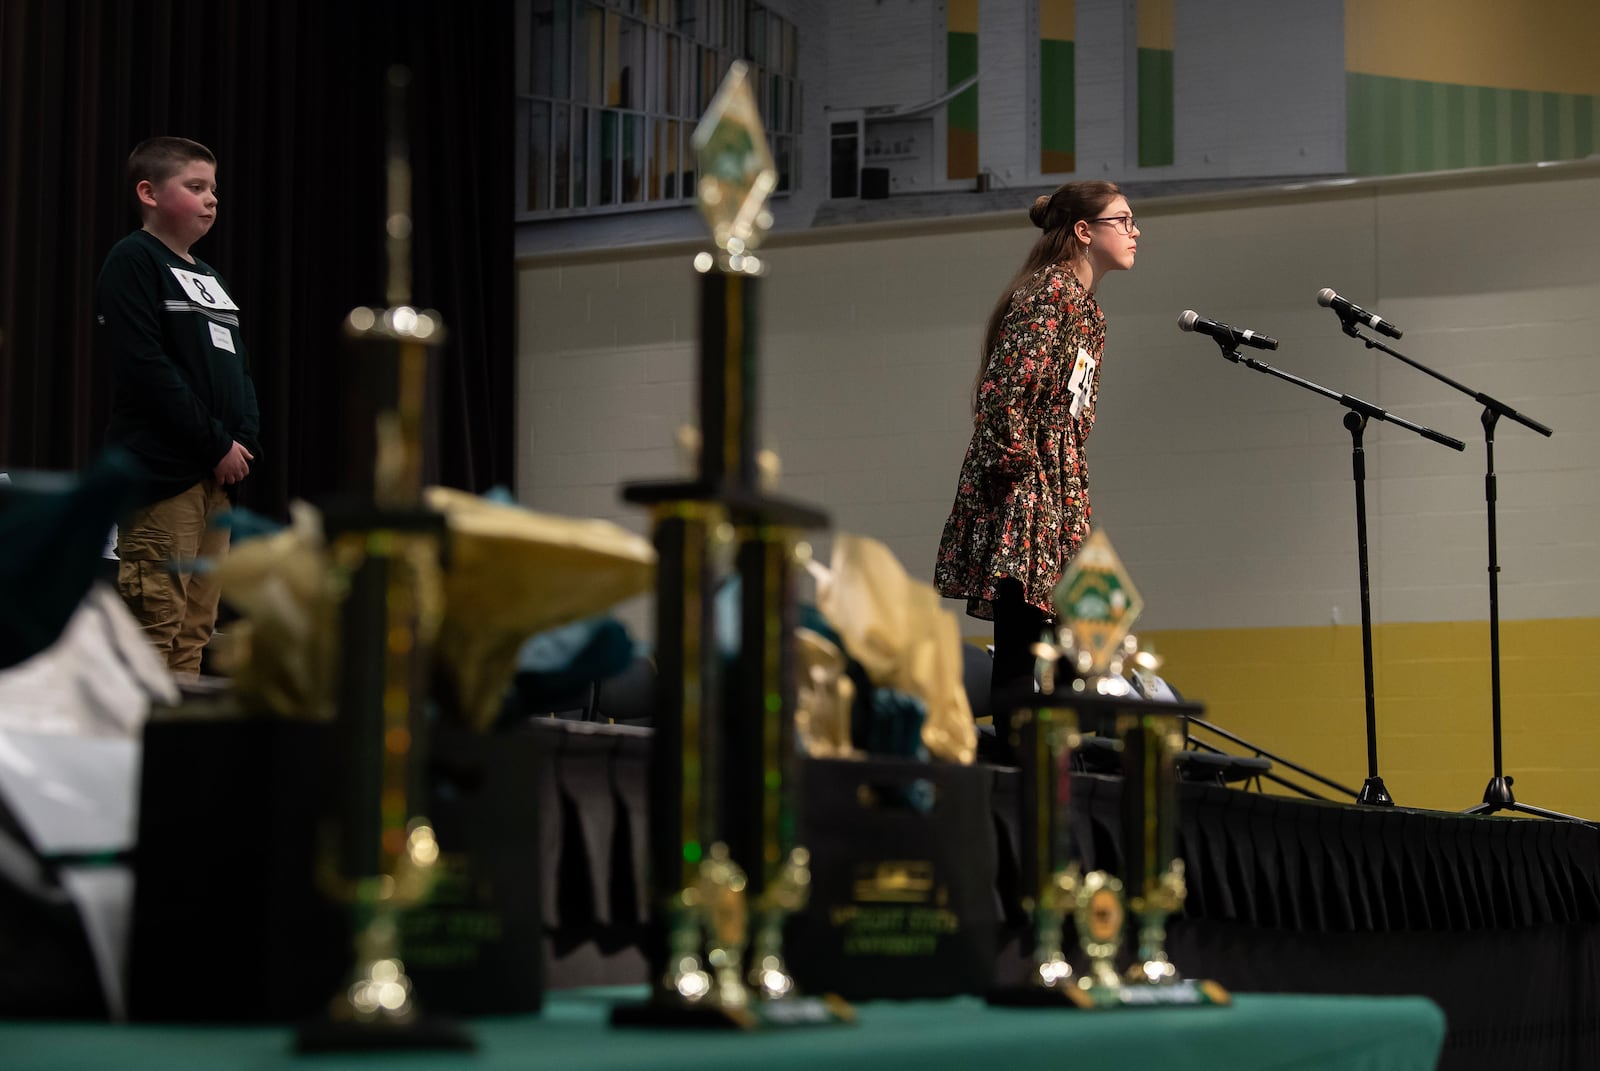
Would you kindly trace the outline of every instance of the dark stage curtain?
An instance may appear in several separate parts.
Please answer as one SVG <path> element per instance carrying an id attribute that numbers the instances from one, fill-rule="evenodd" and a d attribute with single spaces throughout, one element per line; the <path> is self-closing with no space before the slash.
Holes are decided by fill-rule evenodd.
<path id="1" fill-rule="evenodd" d="M 242 493 L 245 506 L 282 517 L 291 498 L 319 500 L 339 487 L 348 398 L 360 389 L 338 331 L 354 305 L 385 305 L 385 215 L 386 69 L 398 61 L 412 69 L 408 120 L 415 220 L 412 303 L 440 310 L 449 331 L 430 398 L 437 451 L 428 479 L 476 491 L 511 482 L 513 457 L 512 16 L 508 0 L 453 4 L 420 0 L 0 0 L 0 469 L 80 470 L 101 448 L 109 398 L 108 374 L 93 354 L 91 294 L 107 249 L 138 222 L 122 174 L 128 151 L 145 136 L 175 134 L 205 142 L 219 157 L 220 219 L 195 252 L 224 273 L 240 306 L 262 413 L 263 453 Z"/>

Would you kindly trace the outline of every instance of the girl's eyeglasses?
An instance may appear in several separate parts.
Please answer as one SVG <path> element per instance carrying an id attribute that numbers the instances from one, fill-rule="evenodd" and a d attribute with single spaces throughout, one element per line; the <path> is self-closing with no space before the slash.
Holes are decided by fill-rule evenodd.
<path id="1" fill-rule="evenodd" d="M 1120 215 L 1118 216 L 1095 218 L 1094 222 L 1110 223 L 1116 226 L 1117 230 L 1130 237 L 1137 228 L 1137 220 L 1131 215 Z"/>

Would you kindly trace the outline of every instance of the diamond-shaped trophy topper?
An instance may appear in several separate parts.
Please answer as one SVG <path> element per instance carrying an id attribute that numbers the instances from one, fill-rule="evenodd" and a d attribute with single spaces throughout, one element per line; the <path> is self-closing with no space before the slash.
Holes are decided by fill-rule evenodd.
<path id="1" fill-rule="evenodd" d="M 1054 589 L 1053 600 L 1058 616 L 1074 637 L 1079 651 L 1088 651 L 1092 659 L 1091 677 L 1105 674 L 1115 654 L 1142 611 L 1144 603 L 1106 535 L 1096 528 L 1083 542 L 1075 559 Z"/>
<path id="2" fill-rule="evenodd" d="M 691 138 L 699 167 L 698 204 L 711 228 L 715 245 L 731 255 L 741 255 L 757 246 L 773 221 L 765 206 L 779 176 L 767 142 L 745 62 L 735 60 Z"/>

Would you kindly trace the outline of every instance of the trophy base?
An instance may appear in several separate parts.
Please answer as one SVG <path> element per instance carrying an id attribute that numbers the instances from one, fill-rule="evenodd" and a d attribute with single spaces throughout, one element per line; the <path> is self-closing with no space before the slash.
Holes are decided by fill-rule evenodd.
<path id="1" fill-rule="evenodd" d="M 835 994 L 820 996 L 793 996 L 763 1001 L 755 1005 L 764 1029 L 781 1029 L 847 1025 L 855 1022 L 855 1008 L 848 1002 Z"/>
<path id="2" fill-rule="evenodd" d="M 662 1002 L 647 1002 L 638 1004 L 617 1005 L 612 1008 L 610 1022 L 613 1027 L 624 1028 L 706 1030 L 758 1030 L 758 1020 L 750 1008 L 727 1008 L 715 1005 L 684 1005 Z"/>
<path id="3" fill-rule="evenodd" d="M 302 1024 L 297 1032 L 295 1050 L 300 1053 L 366 1051 L 428 1050 L 470 1051 L 476 1048 L 473 1038 L 454 1020 L 430 1016 L 418 1016 L 405 1023 L 319 1020 Z"/>
<path id="4" fill-rule="evenodd" d="M 1010 1007 L 1058 1008 L 1065 1007 L 1090 1007 L 1088 993 L 1075 985 L 1069 985 L 1060 987 L 1049 987 L 1041 985 L 1024 985 L 991 989 L 985 995 L 986 1002 L 991 1006 Z"/>
<path id="5" fill-rule="evenodd" d="M 838 996 L 820 997 L 793 997 L 776 1000 L 754 1002 L 743 1008 L 727 1008 L 711 1005 L 695 1006 L 666 1003 L 646 1003 L 614 1006 L 612 1010 L 611 1025 L 618 1028 L 763 1031 L 841 1025 L 854 1022 L 854 1008 Z"/>
<path id="6" fill-rule="evenodd" d="M 1231 995 L 1218 983 L 1208 980 L 1184 979 L 1160 984 L 1133 984 L 1114 987 L 1094 987 L 1078 990 L 1073 1000 L 1075 1006 L 1096 1010 L 1135 1008 L 1176 1007 L 1225 1007 L 1231 1005 Z"/>

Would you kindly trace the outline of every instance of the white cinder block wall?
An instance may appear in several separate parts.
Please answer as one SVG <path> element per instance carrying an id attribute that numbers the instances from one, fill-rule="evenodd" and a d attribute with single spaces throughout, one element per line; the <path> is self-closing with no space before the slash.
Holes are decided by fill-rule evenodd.
<path id="1" fill-rule="evenodd" d="M 1174 9 L 1175 158 L 1173 165 L 1145 170 L 1146 178 L 1199 178 L 1340 173 L 1344 170 L 1344 5 L 1320 0 L 1189 0 Z M 826 48 L 807 76 L 817 80 L 807 91 L 834 107 L 907 106 L 929 100 L 946 90 L 945 4 L 924 0 L 880 0 L 876 2 L 826 6 L 826 19 L 811 23 L 812 12 L 795 11 L 802 33 L 826 35 Z M 1134 0 L 1076 0 L 1075 21 L 1077 161 L 1081 177 L 1122 176 L 1137 153 L 1137 26 Z M 1036 41 L 1039 12 L 1035 0 L 984 0 L 978 10 L 980 164 L 1002 184 L 1024 184 L 1039 175 Z M 942 184 L 942 154 L 935 183 Z"/>
<path id="2" fill-rule="evenodd" d="M 1486 618 L 1482 432 L 1476 404 L 1447 386 L 1339 334 L 1335 314 L 1316 305 L 1315 292 L 1328 285 L 1405 328 L 1401 351 L 1556 428 L 1550 440 L 1503 419 L 1497 430 L 1502 618 L 1584 617 L 1600 614 L 1600 245 L 1600 165 L 1577 165 L 1134 205 L 1144 232 L 1137 269 L 1107 278 L 1101 296 L 1110 322 L 1099 422 L 1089 447 L 1096 520 L 1111 534 L 1147 600 L 1146 629 L 1357 623 L 1359 619 L 1350 439 L 1336 403 L 1222 359 L 1211 340 L 1176 328 L 1183 309 L 1277 336 L 1283 345 L 1267 362 L 1467 441 L 1460 454 L 1378 421 L 1365 434 L 1372 596 L 1376 622 Z M 1020 205 L 1014 215 L 818 233 L 770 245 L 761 337 L 764 440 L 783 456 L 785 493 L 829 509 L 837 526 L 885 540 L 915 576 L 927 578 L 970 428 L 968 400 L 984 316 L 1035 235 Z M 519 267 L 519 498 L 532 508 L 613 519 L 644 532 L 645 515 L 618 500 L 618 483 L 679 473 L 672 430 L 693 419 L 695 279 L 685 247 L 524 261 Z M 634 606 L 628 619 L 647 634 L 647 613 Z"/>
<path id="3" fill-rule="evenodd" d="M 1037 50 L 1031 46 L 1037 39 L 1037 6 L 1025 0 L 994 0 L 989 4 L 979 4 L 978 51 L 979 77 L 978 119 L 979 123 L 979 169 L 1003 176 L 1037 175 L 1039 150 Z M 1018 166 L 1033 160 L 1033 167 Z"/>
<path id="4" fill-rule="evenodd" d="M 1344 5 L 1320 0 L 1186 0 L 1174 8 L 1175 163 L 1142 170 L 1141 178 L 1178 179 L 1337 174 L 1345 169 Z M 779 232 L 804 231 L 827 198 L 830 161 L 829 122 L 868 109 L 909 109 L 926 103 L 947 91 L 947 11 L 942 0 L 878 0 L 831 4 L 770 0 L 767 6 L 797 26 L 803 121 L 797 185 L 772 202 Z M 1135 0 L 1077 0 L 1075 15 L 1076 157 L 1079 177 L 1128 177 L 1137 156 L 1137 32 Z M 979 163 L 999 186 L 1023 186 L 1039 182 L 1037 0 L 983 0 L 979 7 Z M 696 239 L 705 230 L 696 212 L 683 208 L 552 219 L 518 229 L 518 253 L 532 257 L 605 245 L 660 243 Z M 943 115 L 938 109 L 913 115 L 910 121 L 929 125 L 915 160 L 890 164 L 895 193 L 967 188 L 971 181 L 946 179 Z"/>
<path id="5" fill-rule="evenodd" d="M 1161 177 L 1199 177 L 1316 174 L 1336 174 L 1345 172 L 1345 5 L 1321 0 L 1201 0 L 1174 4 L 1175 163 L 1169 168 L 1151 168 L 1143 174 Z M 1095 0 L 1116 7 L 1121 0 Z M 1131 114 L 1137 105 L 1131 98 L 1126 106 Z"/>

